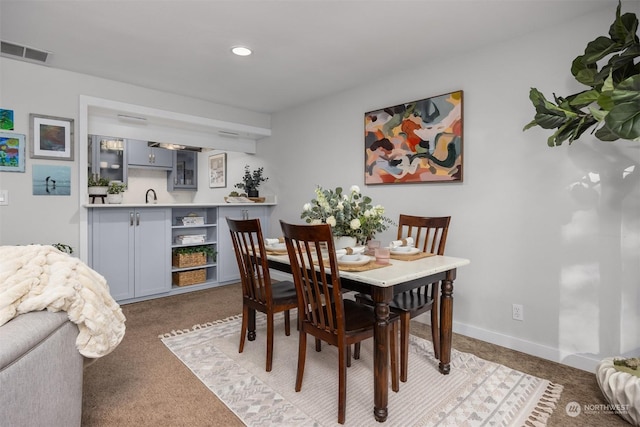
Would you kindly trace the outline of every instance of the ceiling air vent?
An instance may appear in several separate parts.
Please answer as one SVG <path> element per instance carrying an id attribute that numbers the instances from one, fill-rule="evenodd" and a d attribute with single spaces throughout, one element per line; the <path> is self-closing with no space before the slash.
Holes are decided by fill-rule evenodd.
<path id="1" fill-rule="evenodd" d="M 24 46 L 18 45 L 18 44 L 1 41 L 1 52 L 3 56 L 13 57 L 14 59 L 19 58 L 24 60 L 45 63 L 49 54 L 48 52 L 43 51 Z"/>

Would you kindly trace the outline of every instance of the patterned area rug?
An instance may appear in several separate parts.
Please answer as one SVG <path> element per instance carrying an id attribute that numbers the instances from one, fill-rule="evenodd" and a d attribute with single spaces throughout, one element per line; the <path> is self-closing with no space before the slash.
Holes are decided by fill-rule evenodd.
<path id="1" fill-rule="evenodd" d="M 283 317 L 277 315 L 273 367 L 271 373 L 266 372 L 265 315 L 257 314 L 257 339 L 251 342 L 246 341 L 243 353 L 238 353 L 241 318 L 237 316 L 204 325 L 195 325 L 192 330 L 173 331 L 160 337 L 162 341 L 194 374 L 248 426 L 337 426 L 338 389 L 337 384 L 337 349 L 324 344 L 320 353 L 315 351 L 313 338 L 309 340 L 302 390 L 297 394 L 294 389 L 297 363 L 298 334 L 292 314 L 292 333 L 288 338 L 284 333 Z M 389 389 L 389 414 L 386 424 L 376 423 L 373 414 L 373 366 L 372 339 L 362 343 L 361 358 L 348 367 L 346 426 L 371 426 L 375 425 L 398 426 L 544 426 L 562 392 L 562 386 L 456 350 L 452 351 L 451 374 L 440 375 L 430 341 L 411 336 L 408 382 L 400 384 L 400 391 L 395 393 Z"/>

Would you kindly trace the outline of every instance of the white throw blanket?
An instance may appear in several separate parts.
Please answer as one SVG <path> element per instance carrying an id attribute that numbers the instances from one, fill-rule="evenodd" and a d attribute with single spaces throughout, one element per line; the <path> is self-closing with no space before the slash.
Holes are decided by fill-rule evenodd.
<path id="1" fill-rule="evenodd" d="M 81 261 L 51 246 L 36 245 L 24 246 L 0 246 L 0 326 L 17 316 L 24 313 L 46 309 L 53 312 L 66 311 L 70 321 L 78 325 L 80 331 L 75 344 L 82 355 L 91 358 L 101 357 L 111 352 L 121 342 L 125 332 L 125 318 L 119 306 L 110 295 L 108 286 L 104 278 Z"/>

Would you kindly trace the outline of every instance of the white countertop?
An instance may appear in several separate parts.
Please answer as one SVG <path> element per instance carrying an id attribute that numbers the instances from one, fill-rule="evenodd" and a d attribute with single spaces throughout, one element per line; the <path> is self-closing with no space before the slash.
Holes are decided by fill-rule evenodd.
<path id="1" fill-rule="evenodd" d="M 179 208 L 202 207 L 240 206 L 244 206 L 248 207 L 257 206 L 274 206 L 277 204 L 273 202 L 253 203 L 231 203 L 221 202 L 215 203 L 166 203 L 150 204 L 141 203 L 113 204 L 89 203 L 82 205 L 87 208 Z"/>

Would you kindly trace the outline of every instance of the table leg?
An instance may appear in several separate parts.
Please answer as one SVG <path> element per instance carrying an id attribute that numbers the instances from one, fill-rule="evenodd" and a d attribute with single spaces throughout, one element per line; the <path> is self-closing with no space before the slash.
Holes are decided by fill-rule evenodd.
<path id="1" fill-rule="evenodd" d="M 450 365 L 452 341 L 452 321 L 453 299 L 453 284 L 456 274 L 456 269 L 447 272 L 446 278 L 442 280 L 441 287 L 440 320 L 440 358 L 439 369 L 442 374 L 446 375 L 450 373 Z"/>
<path id="2" fill-rule="evenodd" d="M 389 305 L 393 295 L 391 288 L 374 288 L 373 293 L 373 297 L 375 304 L 374 347 L 374 416 L 377 422 L 382 422 L 386 421 L 388 414 L 388 395 L 389 373 L 389 327 L 388 323 L 390 310 Z"/>
<path id="3" fill-rule="evenodd" d="M 248 328 L 247 337 L 249 341 L 254 341 L 256 337 L 256 310 L 250 308 L 249 310 L 248 323 Z"/>

